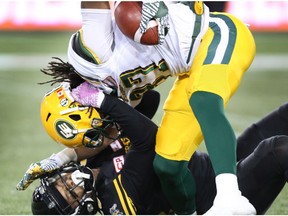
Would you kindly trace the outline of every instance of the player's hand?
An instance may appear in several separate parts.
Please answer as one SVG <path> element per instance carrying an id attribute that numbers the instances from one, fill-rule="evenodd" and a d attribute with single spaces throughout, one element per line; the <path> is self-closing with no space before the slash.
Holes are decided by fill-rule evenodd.
<path id="1" fill-rule="evenodd" d="M 33 163 L 30 166 L 26 172 L 23 177 L 17 185 L 16 188 L 18 190 L 25 190 L 32 182 L 38 178 L 59 168 L 60 167 L 59 163 L 56 158 L 52 156 L 54 156 L 53 154 L 51 157 L 43 160 L 39 162 Z"/>
<path id="2" fill-rule="evenodd" d="M 169 28 L 168 9 L 164 2 L 163 1 L 147 2 L 144 1 L 142 5 L 142 15 L 140 25 L 140 31 L 143 35 L 147 30 L 148 24 L 151 19 L 155 19 L 157 21 L 158 25 L 158 41 L 160 45 L 164 42 L 165 36 Z"/>
<path id="3" fill-rule="evenodd" d="M 74 100 L 80 103 L 84 106 L 90 106 L 98 108 L 100 108 L 105 96 L 103 92 L 98 88 L 87 82 L 84 82 L 81 84 L 74 89 L 73 88 L 71 93 Z"/>

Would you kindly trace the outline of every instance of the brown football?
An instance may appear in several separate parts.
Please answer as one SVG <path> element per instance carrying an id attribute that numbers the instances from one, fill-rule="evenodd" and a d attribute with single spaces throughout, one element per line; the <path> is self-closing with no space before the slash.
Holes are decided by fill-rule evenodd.
<path id="1" fill-rule="evenodd" d="M 124 35 L 135 41 L 145 45 L 157 45 L 158 43 L 158 30 L 157 23 L 154 19 L 149 22 L 147 31 L 143 34 L 142 35 L 138 29 L 140 25 L 142 8 L 142 2 L 122 1 L 120 3 L 115 5 L 115 9 L 114 14 L 116 23 L 119 28 Z"/>

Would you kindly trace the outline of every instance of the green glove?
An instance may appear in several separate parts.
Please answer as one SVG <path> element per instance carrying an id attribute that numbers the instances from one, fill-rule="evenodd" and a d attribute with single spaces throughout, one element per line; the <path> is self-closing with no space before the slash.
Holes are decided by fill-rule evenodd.
<path id="1" fill-rule="evenodd" d="M 161 44 L 164 42 L 165 36 L 166 35 L 169 28 L 168 9 L 164 2 L 162 1 L 156 1 L 154 2 L 143 2 L 142 7 L 142 15 L 140 25 L 140 31 L 142 34 L 146 32 L 148 24 L 151 19 L 155 19 L 157 21 L 158 25 L 158 30 L 159 44 Z"/>

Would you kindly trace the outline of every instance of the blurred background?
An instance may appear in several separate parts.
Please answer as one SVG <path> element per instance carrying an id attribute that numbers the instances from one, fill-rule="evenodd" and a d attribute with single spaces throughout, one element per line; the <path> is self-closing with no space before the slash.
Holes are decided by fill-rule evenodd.
<path id="1" fill-rule="evenodd" d="M 34 182 L 25 192 L 16 191 L 15 187 L 31 163 L 47 157 L 63 148 L 51 140 L 42 127 L 39 110 L 41 101 L 44 94 L 51 89 L 51 86 L 37 84 L 50 79 L 40 72 L 40 68 L 45 68 L 53 56 L 59 57 L 67 61 L 66 52 L 69 39 L 72 33 L 81 27 L 80 1 L 49 1 L 41 0 L 29 1 L 23 0 L 15 1 L 1 0 L 0 5 L 0 131 L 1 139 L 0 150 L 1 154 L 0 159 L 0 215 L 24 215 L 31 214 L 30 203 L 32 192 L 39 182 Z M 223 10 L 231 13 L 242 19 L 245 23 L 249 24 L 255 38 L 257 49 L 256 58 L 243 80 L 239 88 L 227 108 L 228 115 L 237 134 L 244 130 L 248 126 L 287 101 L 288 84 L 288 1 L 234 1 L 232 2 L 207 2 L 212 10 Z M 288 214 L 288 190 L 286 186 L 268 212 L 272 215 L 281 214 Z M 165 83 L 156 88 L 161 92 L 161 104 L 162 105 L 174 80 L 170 79 Z M 161 106 L 153 120 L 157 125 L 161 122 L 162 110 Z M 200 148 L 205 151 L 205 144 L 203 143 Z"/>

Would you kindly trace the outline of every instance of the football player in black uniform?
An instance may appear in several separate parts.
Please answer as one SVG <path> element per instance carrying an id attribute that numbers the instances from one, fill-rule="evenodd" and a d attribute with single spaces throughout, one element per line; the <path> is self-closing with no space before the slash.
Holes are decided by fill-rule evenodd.
<path id="1" fill-rule="evenodd" d="M 125 163 L 119 174 L 115 170 L 115 159 L 118 155 L 109 159 L 104 156 L 100 157 L 106 150 L 94 157 L 90 157 L 87 161 L 87 166 L 93 168 L 100 167 L 98 175 L 94 176 L 89 169 L 76 165 L 65 166 L 41 176 L 41 185 L 34 190 L 32 205 L 32 213 L 37 214 L 59 213 L 64 214 L 76 213 L 81 214 L 93 214 L 100 209 L 97 203 L 101 201 L 101 211 L 105 214 L 150 214 L 169 213 L 170 208 L 162 192 L 157 178 L 153 170 L 152 162 L 155 154 L 154 146 L 157 127 L 154 123 L 126 104 L 112 96 L 104 95 L 104 99 L 99 109 L 99 113 L 109 114 L 110 118 L 119 124 L 122 130 L 122 134 L 130 139 L 132 145 L 125 158 Z M 238 160 L 237 167 L 237 172 L 240 190 L 251 202 L 256 209 L 258 214 L 264 214 L 273 202 L 284 186 L 287 180 L 288 160 L 288 103 L 282 106 L 251 126 L 240 135 L 238 139 L 237 156 Z M 189 161 L 189 168 L 195 177 L 197 184 L 197 194 L 196 201 L 198 214 L 203 214 L 211 207 L 216 194 L 215 176 L 208 154 L 197 151 Z M 24 189 L 27 182 L 27 176 L 32 175 L 34 170 L 30 168 L 18 185 L 18 189 Z M 60 194 L 55 188 L 54 183 L 58 178 L 65 183 Z M 75 190 L 80 187 L 84 188 L 83 196 L 79 196 Z M 74 173 L 70 179 L 70 183 L 66 183 L 68 175 L 62 175 L 69 172 Z M 75 199 L 67 204 L 68 197 Z M 102 136 L 94 136 L 97 140 Z M 37 169 L 43 168 L 40 164 Z"/>
<path id="2" fill-rule="evenodd" d="M 97 146 L 100 148 L 105 144 L 105 140 L 111 140 L 111 142 L 119 138 L 119 131 L 121 131 L 122 143 L 128 142 L 132 143 L 125 157 L 125 162 L 124 167 L 118 174 L 113 172 L 114 165 L 106 164 L 101 164 L 103 171 L 99 175 L 96 182 L 97 193 L 102 205 L 102 211 L 106 214 L 113 214 L 120 211 L 124 214 L 158 214 L 161 210 L 169 209 L 164 196 L 161 191 L 160 184 L 153 170 L 153 161 L 155 154 L 155 138 L 157 130 L 157 126 L 148 118 L 124 102 L 113 96 L 105 94 L 98 112 L 102 114 L 100 119 L 93 109 L 87 109 L 74 101 L 66 86 L 62 86 L 48 93 L 43 100 L 41 108 L 45 107 L 51 104 L 50 108 L 58 110 L 58 114 L 52 110 L 41 114 L 44 126 L 49 123 L 50 127 L 46 128 L 48 133 L 54 137 L 57 142 L 67 139 L 61 143 L 78 147 L 73 141 L 78 140 L 80 146 L 83 142 L 86 146 Z M 76 157 L 70 153 L 63 157 L 63 151 L 53 155 L 49 158 L 38 163 L 33 163 L 17 186 L 17 190 L 23 190 L 36 178 L 45 173 L 48 173 L 58 168 L 61 163 L 68 162 L 68 159 L 63 162 L 62 158 L 70 158 L 73 160 L 82 159 L 84 156 L 79 154 L 81 148 L 78 148 Z M 49 187 L 48 192 L 54 193 L 55 197 L 47 200 L 53 201 L 62 196 L 59 194 L 54 186 L 48 184 L 48 182 L 53 183 L 55 178 L 51 178 L 44 184 Z M 65 209 L 65 214 L 71 214 L 76 211 L 81 214 L 85 214 L 75 206 L 66 209 L 61 202 L 61 206 L 56 209 Z M 73 185 L 68 191 L 72 191 L 72 195 L 63 196 L 66 198 L 75 196 Z M 92 196 L 86 196 L 84 200 L 88 201 L 95 200 Z M 33 213 L 40 214 L 48 214 L 42 211 L 33 210 Z M 85 191 L 91 193 L 91 186 L 85 186 Z M 39 197 L 39 194 L 43 191 L 43 187 L 41 187 L 35 197 Z M 43 203 L 38 205 L 34 203 L 33 206 L 39 208 L 43 207 Z M 54 203 L 49 203 L 49 207 L 55 207 L 55 200 Z M 159 205 L 159 199 L 163 199 L 163 205 Z M 80 128 L 80 122 L 86 126 Z M 81 173 L 78 178 L 82 179 Z M 87 128 L 89 123 L 91 128 Z M 110 134 L 106 134 L 109 129 Z M 87 113 L 88 110 L 93 113 Z M 82 203 L 79 199 L 77 202 Z M 58 100 L 58 104 L 54 101 Z M 86 119 L 86 123 L 82 122 Z M 115 134 L 112 130 L 116 130 Z"/>

